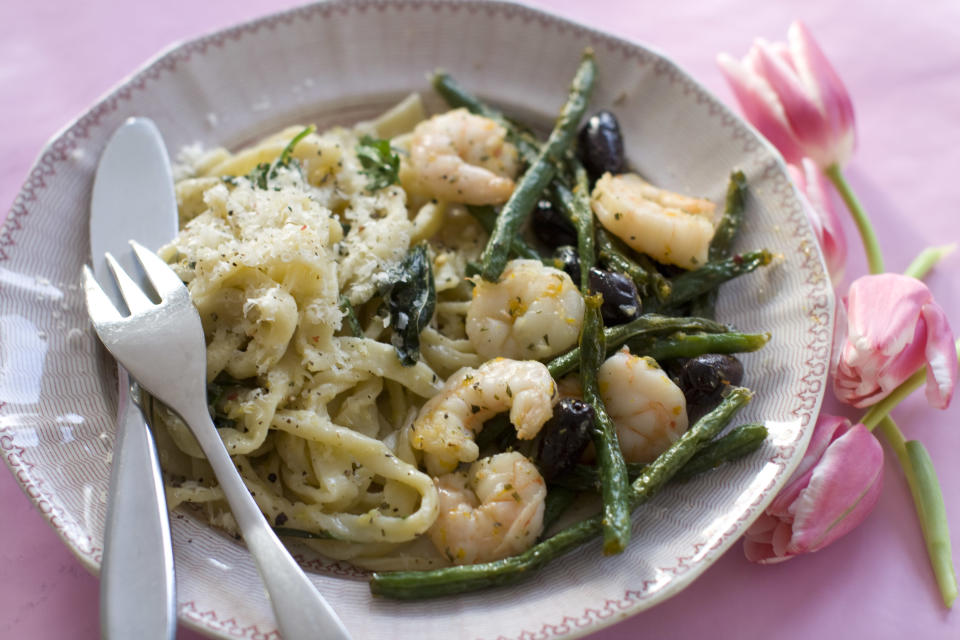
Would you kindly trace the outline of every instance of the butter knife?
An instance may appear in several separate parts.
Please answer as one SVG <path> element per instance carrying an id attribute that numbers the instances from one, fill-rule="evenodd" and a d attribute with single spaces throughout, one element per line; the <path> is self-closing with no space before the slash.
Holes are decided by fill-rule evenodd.
<path id="1" fill-rule="evenodd" d="M 118 411 L 100 581 L 100 613 L 102 637 L 109 639 L 172 640 L 176 628 L 174 567 L 168 515 L 155 442 L 137 403 L 137 392 L 123 366 L 118 367 Z M 128 242 L 133 239 L 153 250 L 172 240 L 177 231 L 177 208 L 169 159 L 160 132 L 150 119 L 130 117 L 110 138 L 100 159 L 93 186 L 90 214 L 90 240 L 95 276 L 120 309 L 125 309 L 103 256 L 108 251 L 132 274 L 139 273 Z"/>

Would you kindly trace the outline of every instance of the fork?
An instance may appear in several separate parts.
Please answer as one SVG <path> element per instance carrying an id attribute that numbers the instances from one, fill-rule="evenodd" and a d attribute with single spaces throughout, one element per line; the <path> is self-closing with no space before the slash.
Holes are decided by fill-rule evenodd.
<path id="1" fill-rule="evenodd" d="M 94 327 L 105 347 L 142 387 L 177 413 L 192 431 L 214 471 L 266 588 L 281 636 L 286 640 L 325 638 L 347 640 L 351 638 L 342 622 L 276 536 L 241 479 L 209 415 L 206 396 L 205 340 L 200 318 L 186 288 L 172 269 L 155 254 L 138 243 L 130 241 L 134 253 L 160 299 L 155 304 L 108 252 L 105 257 L 130 314 L 123 317 L 97 282 L 90 268 L 84 265 L 83 276 L 88 312 Z"/>

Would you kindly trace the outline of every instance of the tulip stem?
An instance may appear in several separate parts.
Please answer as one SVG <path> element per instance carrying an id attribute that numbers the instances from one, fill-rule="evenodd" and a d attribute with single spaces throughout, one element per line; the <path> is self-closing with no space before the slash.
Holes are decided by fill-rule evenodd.
<path id="1" fill-rule="evenodd" d="M 886 418 L 891 410 L 914 391 L 924 384 L 926 376 L 926 367 L 922 367 L 897 387 L 885 398 L 873 406 L 865 413 L 860 422 L 871 431 Z"/>
<path id="2" fill-rule="evenodd" d="M 952 551 L 945 507 L 933 463 L 925 447 L 917 440 L 905 441 L 902 433 L 892 418 L 886 416 L 879 423 L 880 429 L 896 454 L 911 492 L 932 567 L 945 607 L 951 608 L 958 595 L 958 587 L 952 555 Z"/>
<path id="3" fill-rule="evenodd" d="M 861 237 L 864 247 L 869 268 L 871 274 L 879 274 L 885 271 L 882 253 L 876 235 L 867 215 L 841 171 L 839 164 L 834 163 L 825 169 L 824 173 L 830 180 L 844 201 L 855 222 Z"/>
<path id="4" fill-rule="evenodd" d="M 927 274 L 937 263 L 956 249 L 957 245 L 953 244 L 936 247 L 929 247 L 921 252 L 911 263 L 905 272 L 905 275 L 922 280 Z"/>
<path id="5" fill-rule="evenodd" d="M 865 426 L 872 431 L 890 412 L 893 408 L 914 391 L 924 384 L 926 376 L 926 367 L 921 367 L 905 381 L 898 386 L 886 397 L 871 407 L 863 416 L 860 421 Z M 954 343 L 958 359 L 960 363 L 960 338 Z"/>

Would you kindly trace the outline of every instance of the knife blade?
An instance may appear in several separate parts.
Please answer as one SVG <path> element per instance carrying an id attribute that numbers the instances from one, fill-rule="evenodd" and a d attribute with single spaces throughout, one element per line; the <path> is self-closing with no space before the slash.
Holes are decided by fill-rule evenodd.
<path id="1" fill-rule="evenodd" d="M 100 612 L 102 637 L 109 639 L 136 638 L 147 640 L 172 640 L 176 631 L 175 596 L 172 546 L 162 478 L 154 439 L 136 402 L 137 393 L 123 367 L 118 367 L 118 405 L 117 426 L 111 473 L 100 587 Z M 94 181 L 90 213 L 90 244 L 95 275 L 118 309 L 125 309 L 103 256 L 109 251 L 131 275 L 141 273 L 128 243 L 131 238 L 154 250 L 173 239 L 177 231 L 177 208 L 169 159 L 160 132 L 150 119 L 130 117 L 110 138 L 100 158 Z"/>

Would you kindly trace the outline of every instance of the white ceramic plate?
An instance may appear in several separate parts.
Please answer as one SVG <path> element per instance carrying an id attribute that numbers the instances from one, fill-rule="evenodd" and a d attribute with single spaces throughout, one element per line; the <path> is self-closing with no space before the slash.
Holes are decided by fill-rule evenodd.
<path id="1" fill-rule="evenodd" d="M 829 354 L 834 302 L 816 243 L 779 158 L 754 132 L 668 59 L 648 49 L 524 7 L 500 3 L 411 0 L 407 2 L 364 1 L 323 3 L 238 26 L 173 48 L 143 68 L 56 137 L 43 152 L 15 203 L 0 237 L 0 449 L 12 472 L 71 549 L 91 571 L 99 570 L 116 398 L 113 371 L 88 325 L 78 281 L 80 267 L 88 258 L 88 205 L 95 164 L 108 135 L 129 115 L 145 115 L 157 121 L 172 152 L 191 142 L 234 147 L 287 124 L 314 121 L 322 128 L 370 117 L 412 90 L 428 91 L 426 73 L 443 66 L 468 88 L 516 113 L 549 123 L 561 103 L 584 46 L 595 48 L 600 78 L 591 108 L 611 107 L 619 114 L 632 164 L 656 184 L 721 201 L 730 169 L 743 168 L 751 186 L 747 222 L 737 245 L 744 249 L 768 247 L 782 255 L 782 263 L 724 287 L 719 317 L 746 331 L 771 331 L 774 339 L 762 352 L 745 356 L 746 382 L 758 395 L 739 420 L 765 420 L 772 434 L 760 453 L 689 483 L 668 489 L 636 514 L 632 546 L 621 556 L 603 557 L 596 543 L 554 563 L 520 585 L 435 601 L 400 603 L 370 597 L 363 572 L 305 554 L 299 556 L 356 638 L 500 638 L 581 636 L 643 610 L 681 590 L 729 547 L 773 496 L 802 454 L 821 400 Z M 181 620 L 212 635 L 239 638 L 277 637 L 269 608 L 252 563 L 239 543 L 180 513 L 173 520 Z"/>

